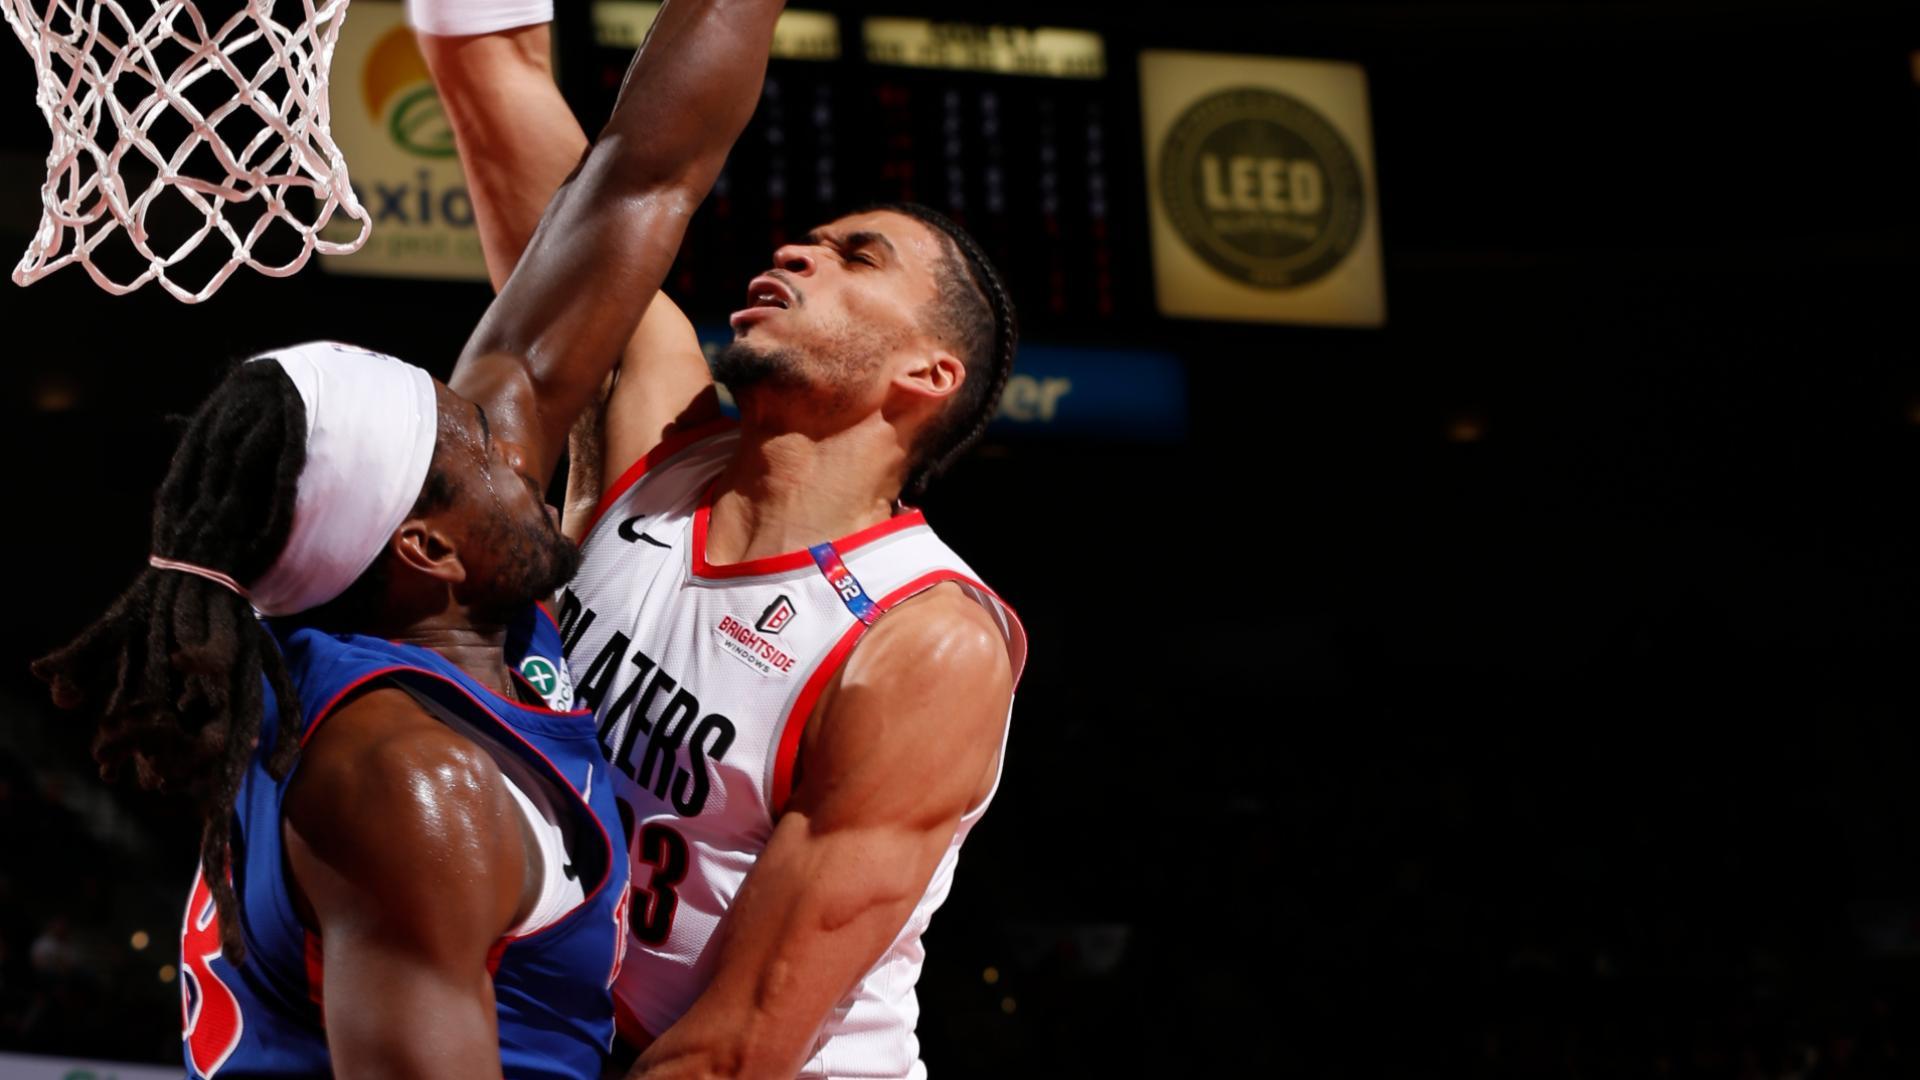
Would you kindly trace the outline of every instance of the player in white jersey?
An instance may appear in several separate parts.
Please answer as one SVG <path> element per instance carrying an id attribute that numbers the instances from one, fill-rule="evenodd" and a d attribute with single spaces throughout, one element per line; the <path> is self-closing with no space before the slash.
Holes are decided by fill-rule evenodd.
<path id="1" fill-rule="evenodd" d="M 650 307 L 607 394 L 600 435 L 576 441 L 568 524 L 585 535 L 586 562 L 559 607 L 579 703 L 593 706 L 631 826 L 634 936 L 617 989 L 624 1035 L 643 1047 L 635 1076 L 923 1076 L 914 1032 L 922 931 L 950 888 L 959 847 L 996 788 L 1011 702 L 1026 646 L 1014 616 L 899 498 L 915 495 L 985 428 L 1011 364 L 1015 331 L 1004 287 L 976 245 L 949 221 L 915 207 L 889 207 L 837 220 L 774 253 L 775 268 L 749 283 L 747 308 L 731 316 L 736 339 L 713 364 L 742 410 L 739 425 L 720 420 L 707 366 L 688 322 L 663 296 Z M 495 285 L 504 281 L 529 241 L 541 204 L 585 143 L 551 80 L 546 26 L 540 23 L 485 34 L 421 36 L 457 137 Z"/>

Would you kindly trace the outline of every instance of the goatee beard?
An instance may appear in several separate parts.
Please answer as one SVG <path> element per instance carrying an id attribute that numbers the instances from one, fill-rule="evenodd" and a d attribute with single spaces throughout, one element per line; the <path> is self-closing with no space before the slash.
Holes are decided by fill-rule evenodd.
<path id="1" fill-rule="evenodd" d="M 709 362 L 710 370 L 715 380 L 724 385 L 737 397 L 744 391 L 762 384 L 783 385 L 796 385 L 801 382 L 799 357 L 791 351 L 782 349 L 766 350 L 757 349 L 743 340 L 735 340 L 724 346 Z"/>
<path id="2" fill-rule="evenodd" d="M 576 575 L 584 555 L 579 547 L 551 525 L 544 514 L 537 520 L 499 521 L 490 541 L 504 557 L 486 597 L 473 602 L 471 610 L 476 621 L 508 623 L 530 604 L 551 598 Z"/>

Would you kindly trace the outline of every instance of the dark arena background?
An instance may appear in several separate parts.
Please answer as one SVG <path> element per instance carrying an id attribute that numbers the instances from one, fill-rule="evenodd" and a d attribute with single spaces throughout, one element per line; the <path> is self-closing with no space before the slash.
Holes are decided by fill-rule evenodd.
<path id="1" fill-rule="evenodd" d="M 833 33 L 791 45 L 667 286 L 704 328 L 719 326 L 773 246 L 844 207 L 905 197 L 954 211 L 1011 277 L 1026 329 L 1022 368 L 989 441 L 925 500 L 936 526 L 1023 615 L 1034 642 L 999 795 L 930 934 L 919 1031 L 933 1075 L 1186 1075 L 1787 1078 L 1920 1076 L 1920 238 L 1920 19 L 1911 5 L 1830 2 L 1151 5 L 817 3 Z M 235 357 L 314 336 L 356 342 L 447 372 L 490 296 L 484 283 L 361 274 L 317 262 L 289 281 L 241 271 L 207 304 L 184 307 L 155 290 L 108 298 L 76 268 L 0 295 L 9 340 L 1 435 L 16 482 L 0 669 L 0 1073 L 26 1054 L 179 1066 L 178 931 L 196 846 L 189 807 L 95 778 L 87 722 L 54 711 L 26 663 L 69 638 L 134 575 L 176 427 Z M 1174 50 L 1344 61 L 1364 71 L 1386 317 L 1370 327 L 1165 317 L 1157 300 L 1140 52 Z M 9 50 L 0 96 L 0 252 L 14 260 L 35 227 L 46 140 L 25 52 Z M 604 117 L 633 42 L 619 12 L 560 3 L 560 80 L 591 131 Z M 379 239 L 465 205 L 406 170 L 364 190 Z M 1034 26 L 1094 32 L 1058 57 L 1032 46 Z M 980 70 L 1011 54 L 1038 74 Z M 871 18 L 936 20 L 894 32 Z"/>

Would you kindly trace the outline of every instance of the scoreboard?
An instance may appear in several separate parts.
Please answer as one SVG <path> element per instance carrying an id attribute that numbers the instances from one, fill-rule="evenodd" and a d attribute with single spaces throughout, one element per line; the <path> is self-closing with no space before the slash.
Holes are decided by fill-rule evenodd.
<path id="1" fill-rule="evenodd" d="M 1125 323 L 1152 309 L 1141 190 L 1137 88 L 1112 76 L 1116 60 L 1102 34 L 1086 29 L 993 26 L 788 9 L 781 21 L 760 106 L 695 220 L 668 287 L 689 310 L 709 319 L 736 307 L 745 282 L 767 266 L 773 249 L 840 213 L 879 201 L 916 201 L 946 212 L 974 234 L 1002 269 L 1026 325 L 1083 329 Z M 622 78 L 660 5 L 629 0 L 602 0 L 594 5 L 590 39 L 560 23 L 562 80 L 585 118 L 606 117 Z"/>

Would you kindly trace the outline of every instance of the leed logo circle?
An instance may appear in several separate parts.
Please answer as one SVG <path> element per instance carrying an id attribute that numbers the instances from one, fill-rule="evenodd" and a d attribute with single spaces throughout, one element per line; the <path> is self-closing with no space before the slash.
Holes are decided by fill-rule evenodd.
<path id="1" fill-rule="evenodd" d="M 1220 91 L 1195 103 L 1173 124 L 1161 147 L 1161 194 L 1166 214 L 1191 250 L 1213 268 L 1242 283 L 1266 290 L 1298 287 L 1326 276 L 1351 253 L 1361 230 L 1366 206 L 1364 184 L 1353 153 L 1330 123 L 1302 101 L 1271 89 L 1244 87 Z"/>

